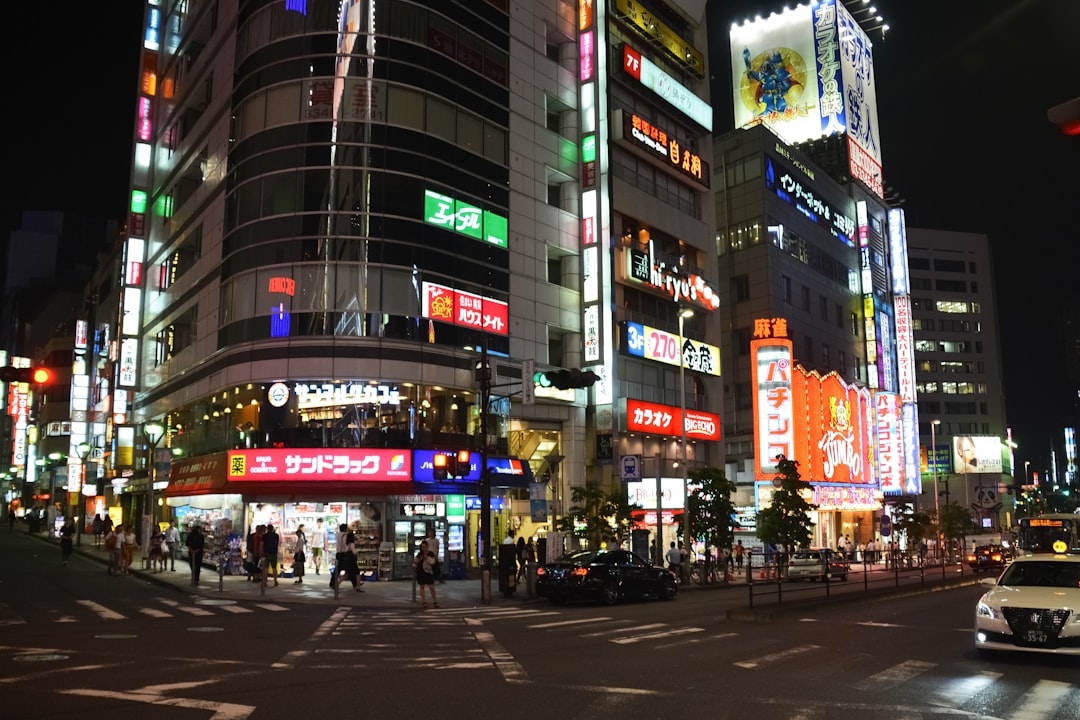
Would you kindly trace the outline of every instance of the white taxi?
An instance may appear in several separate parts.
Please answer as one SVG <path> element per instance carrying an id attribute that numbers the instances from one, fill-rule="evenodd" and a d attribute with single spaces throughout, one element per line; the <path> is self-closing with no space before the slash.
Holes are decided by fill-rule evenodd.
<path id="1" fill-rule="evenodd" d="M 998 579 L 983 579 L 982 584 L 990 588 L 980 599 L 975 610 L 975 644 L 980 653 L 988 655 L 998 651 L 1037 652 L 1080 656 L 1080 555 L 1058 554 L 1028 554 L 1017 557 Z"/>

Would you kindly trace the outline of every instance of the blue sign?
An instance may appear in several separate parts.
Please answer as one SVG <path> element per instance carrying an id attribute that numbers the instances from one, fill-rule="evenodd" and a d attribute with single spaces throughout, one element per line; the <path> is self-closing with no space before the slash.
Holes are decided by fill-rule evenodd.
<path id="1" fill-rule="evenodd" d="M 471 496 L 465 497 L 465 506 L 466 510 L 481 510 L 481 501 L 479 497 Z M 499 511 L 503 510 L 504 499 L 500 497 L 492 497 L 490 503 L 490 510 Z"/>

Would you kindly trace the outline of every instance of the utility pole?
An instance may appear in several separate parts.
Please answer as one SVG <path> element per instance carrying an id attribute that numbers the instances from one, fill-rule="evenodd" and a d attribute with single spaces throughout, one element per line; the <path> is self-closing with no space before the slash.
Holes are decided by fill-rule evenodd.
<path id="1" fill-rule="evenodd" d="M 481 400 L 481 438 L 480 457 L 481 463 L 480 490 L 481 508 L 480 529 L 481 541 L 478 548 L 480 555 L 481 579 L 481 603 L 491 604 L 491 589 L 490 585 L 491 575 L 492 529 L 491 506 L 491 479 L 488 467 L 488 418 L 492 380 L 487 350 L 487 339 L 485 334 L 481 351 L 481 360 L 476 369 L 476 379 L 480 382 Z"/>

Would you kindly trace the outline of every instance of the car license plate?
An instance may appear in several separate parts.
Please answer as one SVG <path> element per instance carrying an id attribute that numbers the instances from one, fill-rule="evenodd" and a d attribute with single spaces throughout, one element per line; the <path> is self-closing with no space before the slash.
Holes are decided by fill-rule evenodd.
<path id="1" fill-rule="evenodd" d="M 1024 633 L 1023 637 L 1026 644 L 1039 645 L 1046 645 L 1049 639 L 1047 633 L 1036 630 L 1029 630 Z"/>

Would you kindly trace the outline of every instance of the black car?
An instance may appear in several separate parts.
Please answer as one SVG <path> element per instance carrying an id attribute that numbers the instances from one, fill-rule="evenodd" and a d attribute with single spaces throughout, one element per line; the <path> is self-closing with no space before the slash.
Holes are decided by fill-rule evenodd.
<path id="1" fill-rule="evenodd" d="M 674 575 L 664 567 L 651 565 L 632 552 L 623 550 L 607 551 L 586 550 L 571 553 L 553 562 L 541 565 L 537 572 L 536 589 L 538 594 L 554 603 L 560 603 L 569 600 L 601 600 L 608 604 L 613 604 L 624 598 L 656 597 L 665 600 L 673 599 L 678 591 Z"/>
<path id="2" fill-rule="evenodd" d="M 1012 557 L 1008 549 L 1001 545 L 991 544 L 975 547 L 972 553 L 968 554 L 966 558 L 969 565 L 976 573 L 982 570 L 999 570 L 1005 567 Z"/>

